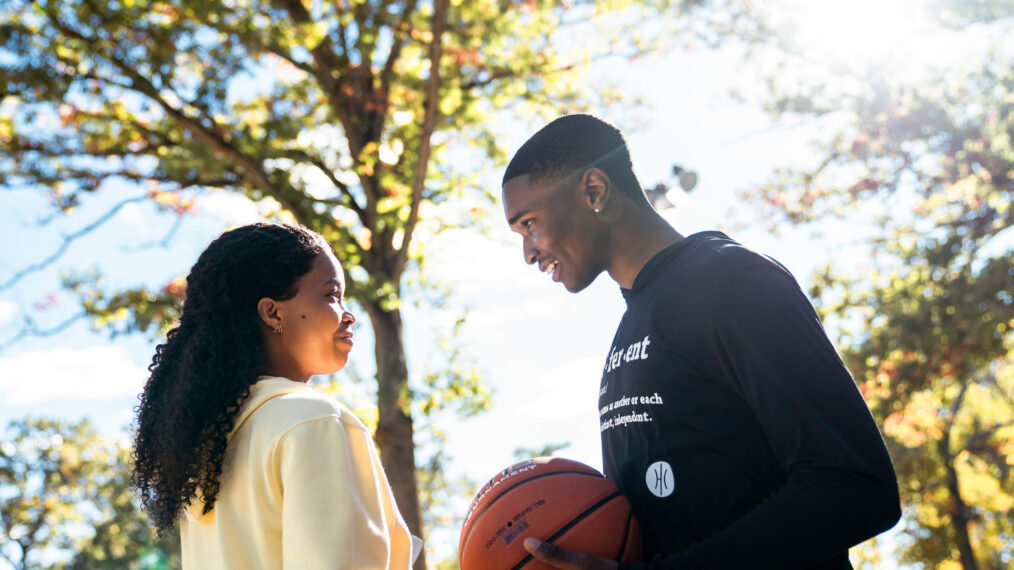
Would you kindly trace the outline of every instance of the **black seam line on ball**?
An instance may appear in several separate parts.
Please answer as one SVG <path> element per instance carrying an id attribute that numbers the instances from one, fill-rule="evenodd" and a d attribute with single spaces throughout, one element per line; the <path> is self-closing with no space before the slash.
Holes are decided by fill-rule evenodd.
<path id="1" fill-rule="evenodd" d="M 567 531 L 588 516 L 593 512 L 616 497 L 620 496 L 620 493 L 617 491 L 604 498 L 594 505 L 590 507 L 573 519 L 567 524 L 543 542 L 552 542 L 560 537 Z M 533 559 L 533 555 L 529 554 L 510 570 L 517 570 L 521 568 Z"/>
<path id="2" fill-rule="evenodd" d="M 479 521 L 492 506 L 497 501 L 509 491 L 519 486 L 535 480 L 550 476 L 562 474 L 571 474 L 582 475 L 599 478 L 604 478 L 600 475 L 583 471 L 563 470 L 565 471 L 557 471 L 533 476 L 529 478 L 516 483 L 500 491 L 475 517 L 462 544 L 462 552 L 466 548 L 472 532 L 477 525 Z"/>

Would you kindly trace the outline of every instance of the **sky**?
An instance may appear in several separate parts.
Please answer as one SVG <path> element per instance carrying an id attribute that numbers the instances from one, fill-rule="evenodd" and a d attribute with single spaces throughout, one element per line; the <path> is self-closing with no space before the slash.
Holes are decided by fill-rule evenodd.
<path id="1" fill-rule="evenodd" d="M 430 243 L 427 270 L 435 280 L 454 285 L 454 304 L 469 310 L 461 341 L 495 392 L 491 411 L 469 420 L 445 422 L 450 477 L 464 476 L 478 485 L 514 461 L 514 449 L 556 443 L 570 444 L 558 454 L 601 468 L 597 405 L 600 371 L 624 306 L 617 285 L 604 274 L 582 293 L 571 294 L 522 260 L 520 240 L 497 218 L 484 233 L 474 229 L 445 231 Z M 682 234 L 721 228 L 746 246 L 779 259 L 805 287 L 813 270 L 833 258 L 839 263 L 858 263 L 860 252 L 837 249 L 803 231 L 788 231 L 774 237 L 759 224 L 741 229 L 734 221 L 750 217 L 751 209 L 736 194 L 764 182 L 775 168 L 814 162 L 812 142 L 827 125 L 773 122 L 753 100 L 739 101 L 729 91 L 749 84 L 750 69 L 739 50 L 695 48 L 643 59 L 632 66 L 608 62 L 593 69 L 588 79 L 591 85 L 620 86 L 644 99 L 643 106 L 595 110 L 596 114 L 625 129 L 637 174 L 645 186 L 670 179 L 674 162 L 699 173 L 698 185 L 690 193 L 670 192 L 675 207 L 662 214 Z M 89 418 L 105 435 L 124 441 L 154 344 L 142 335 L 109 339 L 80 322 L 55 337 L 25 340 L 0 351 L 0 425 L 33 414 L 68 419 Z M 169 248 L 154 245 L 171 230 L 172 217 L 154 216 L 151 204 L 127 204 L 111 223 L 73 244 L 53 268 L 28 276 L 11 289 L 0 289 L 0 344 L 15 331 L 21 319 L 20 307 L 54 305 L 39 315 L 40 325 L 70 310 L 74 299 L 58 292 L 60 273 L 102 267 L 109 286 L 158 285 L 186 272 L 202 248 L 226 226 L 257 220 L 259 212 L 243 200 L 216 196 L 198 202 L 199 216 L 184 219 Z M 82 206 L 71 223 L 57 220 L 40 229 L 37 224 L 47 211 L 45 199 L 27 190 L 0 193 L 0 281 L 60 248 L 61 236 L 91 221 L 113 203 L 145 191 L 121 186 Z M 814 49 L 841 55 L 833 35 L 871 3 L 860 0 L 853 11 L 817 10 L 801 0 L 798 7 L 821 25 L 808 26 Z M 404 306 L 409 365 L 415 375 L 426 366 L 430 325 L 442 316 L 420 307 Z M 854 44 L 867 57 L 879 57 L 879 50 L 906 50 L 919 34 L 895 34 L 900 44 L 876 47 L 886 30 L 855 25 L 852 32 L 868 34 Z M 515 127 L 505 134 L 505 146 L 515 150 L 529 133 Z M 907 3 L 898 1 L 882 12 L 898 31 L 906 13 L 890 11 Z M 352 354 L 352 361 L 372 359 L 369 343 L 360 343 Z M 498 188 L 501 170 L 487 173 L 489 186 Z M 491 211 L 500 216 L 499 203 Z"/>

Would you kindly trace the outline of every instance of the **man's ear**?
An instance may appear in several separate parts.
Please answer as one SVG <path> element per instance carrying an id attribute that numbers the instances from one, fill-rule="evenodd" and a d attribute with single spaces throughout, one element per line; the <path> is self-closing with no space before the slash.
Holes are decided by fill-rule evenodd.
<path id="1" fill-rule="evenodd" d="M 265 297 L 258 301 L 257 306 L 258 315 L 263 323 L 270 329 L 275 330 L 281 327 L 282 321 L 279 309 L 279 305 L 275 300 Z"/>
<path id="2" fill-rule="evenodd" d="M 606 210 L 610 200 L 612 187 L 611 181 L 608 175 L 602 170 L 598 168 L 589 168 L 583 173 L 580 184 L 582 194 L 583 202 L 596 213 L 600 213 Z"/>

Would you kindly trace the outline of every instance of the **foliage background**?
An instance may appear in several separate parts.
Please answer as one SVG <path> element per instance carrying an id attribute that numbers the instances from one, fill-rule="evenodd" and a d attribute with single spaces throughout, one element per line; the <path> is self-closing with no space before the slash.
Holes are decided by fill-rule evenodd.
<path id="1" fill-rule="evenodd" d="M 447 90 L 445 134 L 434 138 L 431 203 L 403 278 L 378 287 L 370 272 L 359 273 L 361 310 L 372 301 L 402 312 L 421 506 L 433 548 L 452 542 L 468 488 L 513 459 L 512 449 L 555 451 L 598 466 L 593 393 L 599 364 L 623 305 L 605 279 L 580 296 L 569 297 L 521 267 L 515 245 L 500 227 L 495 197 L 501 160 L 551 113 L 588 107 L 627 130 L 643 184 L 674 184 L 669 169 L 676 162 L 700 171 L 702 183 L 691 194 L 670 190 L 667 217 L 683 232 L 719 227 L 756 249 L 774 254 L 806 284 L 888 440 L 901 480 L 906 517 L 896 530 L 852 552 L 859 567 L 988 568 L 1009 566 L 1014 547 L 1011 467 L 1014 461 L 1014 379 L 1009 362 L 1012 320 L 1011 198 L 1012 124 L 1010 1 L 855 2 L 842 9 L 785 0 L 765 7 L 723 1 L 691 8 L 677 3 L 645 3 L 662 18 L 606 17 L 617 44 L 587 27 L 559 28 L 553 15 L 610 13 L 611 4 L 517 2 L 519 21 L 491 12 L 487 21 L 532 33 L 532 40 L 503 47 L 511 64 L 539 66 L 537 45 L 589 65 L 558 85 L 532 78 L 467 100 Z M 140 101 L 115 92 L 90 118 L 67 108 L 52 62 L 28 82 L 57 105 L 30 118 L 45 129 L 27 129 L 11 101 L 27 92 L 17 83 L 31 74 L 11 65 L 25 48 L 13 30 L 26 22 L 8 19 L 3 27 L 5 94 L 0 109 L 7 244 L 2 257 L 0 363 L 6 420 L 41 410 L 77 419 L 82 398 L 107 434 L 100 442 L 85 423 L 26 420 L 11 426 L 0 450 L 8 467 L 27 460 L 37 471 L 32 488 L 19 488 L 19 476 L 2 480 L 6 536 L 0 552 L 17 560 L 17 539 L 32 535 L 51 557 L 30 559 L 31 565 L 97 564 L 101 553 L 121 553 L 141 565 L 173 564 L 173 548 L 146 539 L 122 492 L 72 477 L 65 493 L 43 498 L 47 473 L 104 472 L 114 483 L 122 450 L 112 442 L 129 402 L 143 369 L 154 336 L 128 334 L 168 323 L 179 277 L 205 242 L 229 224 L 296 211 L 324 225 L 337 209 L 314 210 L 285 198 L 302 191 L 316 204 L 366 197 L 364 185 L 341 186 L 373 176 L 387 188 L 414 188 L 412 157 L 419 155 L 421 139 L 403 131 L 425 123 L 424 97 L 401 102 L 415 114 L 364 155 L 342 157 L 337 130 L 296 135 L 306 125 L 339 123 L 297 108 L 313 90 L 289 65 L 269 58 L 240 74 L 238 64 L 209 68 L 201 57 L 240 62 L 244 53 L 183 51 L 189 63 L 164 67 L 162 73 L 234 75 L 238 98 L 188 85 L 188 92 L 236 132 L 233 141 L 267 165 L 282 199 L 265 200 L 262 187 L 178 128 L 162 133 L 175 142 L 154 172 L 102 176 L 112 162 L 77 156 L 76 138 L 48 137 L 45 152 L 25 153 L 24 139 L 69 128 L 90 141 L 121 141 L 128 154 L 144 154 L 153 139 L 113 126 L 140 110 Z M 362 342 L 356 367 L 321 383 L 377 425 L 376 368 Z M 338 236 L 353 261 L 378 243 L 395 244 L 395 226 L 407 222 L 404 190 L 383 198 L 388 234 L 339 215 L 351 234 Z M 446 78 L 464 75 L 490 37 L 455 28 L 448 34 Z M 117 13 L 150 14 L 149 22 L 209 21 L 201 12 L 163 13 L 187 4 L 123 2 Z M 301 168 L 280 153 L 320 151 L 329 170 L 354 177 L 330 179 L 311 159 Z M 251 14 L 243 46 L 276 27 Z M 32 383 L 35 377 L 63 378 L 63 401 Z M 491 412 L 460 421 L 454 410 L 477 413 L 494 385 Z M 424 93 L 424 73 L 405 83 L 404 92 Z M 492 3 L 449 3 L 459 16 Z M 427 58 L 427 38 L 413 44 L 418 65 Z M 88 354 L 105 373 L 86 381 Z M 213 184 L 186 184 L 195 162 L 201 175 Z M 44 520 L 37 535 L 26 534 L 28 520 Z M 91 444 L 96 462 L 74 459 Z M 622 47 L 626 57 L 592 57 Z M 283 94 L 260 91 L 279 79 Z M 429 564 L 443 567 L 444 547 Z M 151 167 L 142 161 L 117 167 Z M 232 188 L 216 193 L 214 181 Z"/>

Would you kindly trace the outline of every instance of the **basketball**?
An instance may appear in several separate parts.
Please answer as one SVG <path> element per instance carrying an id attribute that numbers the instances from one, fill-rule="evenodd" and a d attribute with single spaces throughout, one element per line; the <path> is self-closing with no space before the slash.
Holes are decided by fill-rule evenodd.
<path id="1" fill-rule="evenodd" d="M 459 541 L 459 560 L 461 570 L 491 570 L 504 569 L 547 570 L 552 568 L 534 559 L 523 546 L 524 539 L 531 537 L 554 543 L 560 547 L 626 563 L 639 561 L 641 556 L 641 532 L 628 500 L 620 494 L 616 485 L 593 468 L 573 460 L 543 457 L 526 460 L 515 464 L 498 473 L 477 494 L 466 514 Z"/>

